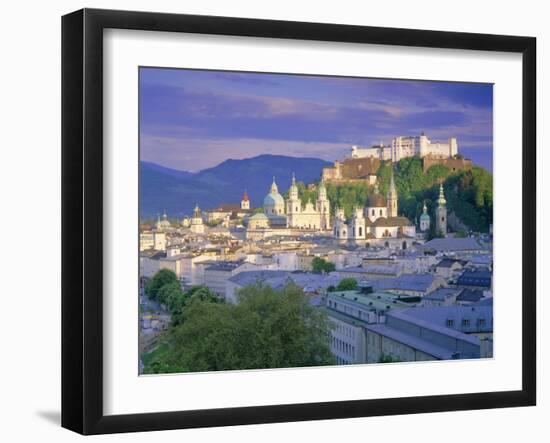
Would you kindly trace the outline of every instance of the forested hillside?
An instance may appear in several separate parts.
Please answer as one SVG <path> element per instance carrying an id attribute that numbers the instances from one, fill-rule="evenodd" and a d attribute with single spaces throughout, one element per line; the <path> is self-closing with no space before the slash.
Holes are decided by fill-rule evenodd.
<path id="1" fill-rule="evenodd" d="M 439 182 L 443 180 L 449 215 L 453 214 L 465 225 L 472 230 L 480 232 L 487 232 L 492 221 L 493 213 L 493 179 L 492 174 L 483 168 L 475 166 L 469 171 L 459 171 L 454 173 L 445 166 L 434 165 L 424 174 L 422 167 L 422 160 L 416 156 L 402 159 L 394 165 L 394 178 L 399 198 L 399 214 L 405 216 L 414 222 L 421 214 L 424 201 L 427 205 L 429 214 L 433 216 L 435 205 L 439 190 Z M 333 212 L 336 207 L 340 207 L 344 209 L 346 216 L 350 216 L 354 206 L 364 207 L 368 194 L 374 190 L 365 183 L 357 184 L 345 184 L 337 186 L 330 184 L 326 185 Z M 386 196 L 389 186 L 392 166 L 390 161 L 385 161 L 378 171 L 380 193 Z M 315 201 L 317 197 L 317 186 L 306 187 L 303 183 L 298 183 L 301 198 L 304 203 L 309 199 Z"/>

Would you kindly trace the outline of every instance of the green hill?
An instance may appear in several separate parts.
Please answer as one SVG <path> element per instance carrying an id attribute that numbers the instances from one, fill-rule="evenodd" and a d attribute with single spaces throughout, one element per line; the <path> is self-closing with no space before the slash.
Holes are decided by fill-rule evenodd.
<path id="1" fill-rule="evenodd" d="M 462 224 L 475 231 L 482 232 L 488 232 L 493 216 L 493 192 L 492 188 L 493 178 L 491 173 L 479 166 L 475 166 L 469 171 L 458 171 L 453 173 L 449 168 L 441 165 L 434 165 L 424 174 L 421 159 L 416 156 L 402 159 L 394 165 L 394 178 L 399 198 L 399 214 L 406 217 L 415 222 L 422 212 L 423 204 L 426 200 L 429 214 L 433 216 L 435 205 L 439 190 L 439 181 L 443 181 L 449 216 L 454 215 Z M 340 207 L 344 209 L 346 216 L 350 216 L 354 206 L 364 206 L 369 193 L 373 191 L 372 187 L 365 183 L 337 185 L 327 184 L 327 194 L 332 206 L 331 210 Z M 380 191 L 383 195 L 387 194 L 390 181 L 392 164 L 388 161 L 384 161 L 377 173 Z M 309 199 L 314 202 L 318 196 L 316 186 L 306 186 L 302 183 L 298 183 L 299 191 L 301 198 L 304 203 Z"/>

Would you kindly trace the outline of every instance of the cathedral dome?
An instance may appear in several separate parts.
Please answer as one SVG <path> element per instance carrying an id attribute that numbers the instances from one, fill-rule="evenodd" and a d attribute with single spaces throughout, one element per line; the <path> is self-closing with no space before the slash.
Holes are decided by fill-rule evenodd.
<path id="1" fill-rule="evenodd" d="M 265 196 L 263 204 L 264 210 L 267 214 L 280 214 L 284 212 L 284 208 L 285 204 L 284 199 L 278 192 L 278 188 L 275 181 L 275 177 L 273 177 L 273 181 L 270 189 L 270 193 Z"/>
<path id="2" fill-rule="evenodd" d="M 250 217 L 249 218 L 248 220 L 268 220 L 268 217 L 262 213 L 258 213 Z"/>
<path id="3" fill-rule="evenodd" d="M 273 194 L 271 193 L 264 198 L 263 207 L 270 206 L 284 206 L 284 200 L 282 196 L 278 193 Z"/>
<path id="4" fill-rule="evenodd" d="M 368 207 L 386 207 L 387 203 L 386 198 L 384 198 L 381 194 L 376 193 L 372 194 L 368 197 Z"/>

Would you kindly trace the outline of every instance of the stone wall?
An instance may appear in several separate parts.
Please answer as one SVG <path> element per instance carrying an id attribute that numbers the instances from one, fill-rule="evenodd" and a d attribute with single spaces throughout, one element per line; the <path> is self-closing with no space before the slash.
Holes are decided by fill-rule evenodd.
<path id="1" fill-rule="evenodd" d="M 369 175 L 373 175 L 377 173 L 381 163 L 380 159 L 371 157 L 365 158 L 348 158 L 339 163 L 339 161 L 335 162 L 334 166 L 323 168 L 323 180 L 330 182 L 345 182 L 351 180 L 362 180 L 367 179 Z"/>
<path id="2" fill-rule="evenodd" d="M 436 165 L 441 165 L 445 166 L 454 172 L 461 170 L 470 170 L 472 167 L 472 161 L 468 159 L 444 158 L 438 158 L 431 156 L 427 156 L 423 158 L 423 171 L 426 172 L 431 166 Z"/>

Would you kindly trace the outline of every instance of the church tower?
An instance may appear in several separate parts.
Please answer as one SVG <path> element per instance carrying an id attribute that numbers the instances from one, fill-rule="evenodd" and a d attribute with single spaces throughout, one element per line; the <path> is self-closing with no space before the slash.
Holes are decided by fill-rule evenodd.
<path id="1" fill-rule="evenodd" d="M 349 231 L 349 237 L 352 237 L 356 239 L 365 239 L 366 235 L 366 230 L 364 213 L 362 208 L 355 207 L 352 214 L 350 230 Z"/>
<path id="2" fill-rule="evenodd" d="M 301 212 L 302 207 L 301 202 L 299 198 L 298 189 L 296 182 L 294 173 L 293 172 L 291 185 L 289 189 L 289 196 L 286 202 L 286 211 L 288 219 L 288 227 L 297 227 L 298 222 L 297 217 Z"/>
<path id="3" fill-rule="evenodd" d="M 250 208 L 250 201 L 246 191 L 245 189 L 241 202 L 241 209 L 244 210 L 249 210 Z"/>
<path id="4" fill-rule="evenodd" d="M 320 222 L 320 229 L 325 230 L 330 230 L 330 203 L 327 196 L 327 192 L 323 181 L 321 180 L 319 187 L 319 192 L 317 202 L 317 211 L 319 212 Z"/>
<path id="5" fill-rule="evenodd" d="M 390 185 L 387 197 L 388 213 L 388 217 L 397 217 L 398 213 L 398 199 L 394 181 L 393 169 L 392 169 Z"/>
<path id="6" fill-rule="evenodd" d="M 157 214 L 157 221 L 155 227 L 157 232 L 162 232 L 163 230 L 161 221 L 160 214 Z"/>
<path id="7" fill-rule="evenodd" d="M 436 224 L 435 225 L 436 235 L 446 236 L 447 230 L 447 215 L 446 200 L 444 195 L 443 186 L 441 182 L 439 193 L 439 197 L 437 200 L 437 207 L 435 211 Z"/>
<path id="8" fill-rule="evenodd" d="M 430 227 L 430 218 L 427 212 L 427 207 L 425 202 L 424 202 L 422 215 L 420 217 L 420 229 L 423 233 L 424 232 L 428 231 Z"/>
<path id="9" fill-rule="evenodd" d="M 197 204 L 194 209 L 192 219 L 191 217 L 190 228 L 191 232 L 198 234 L 203 234 L 205 230 L 203 222 L 202 215 L 200 208 L 199 208 Z"/>

